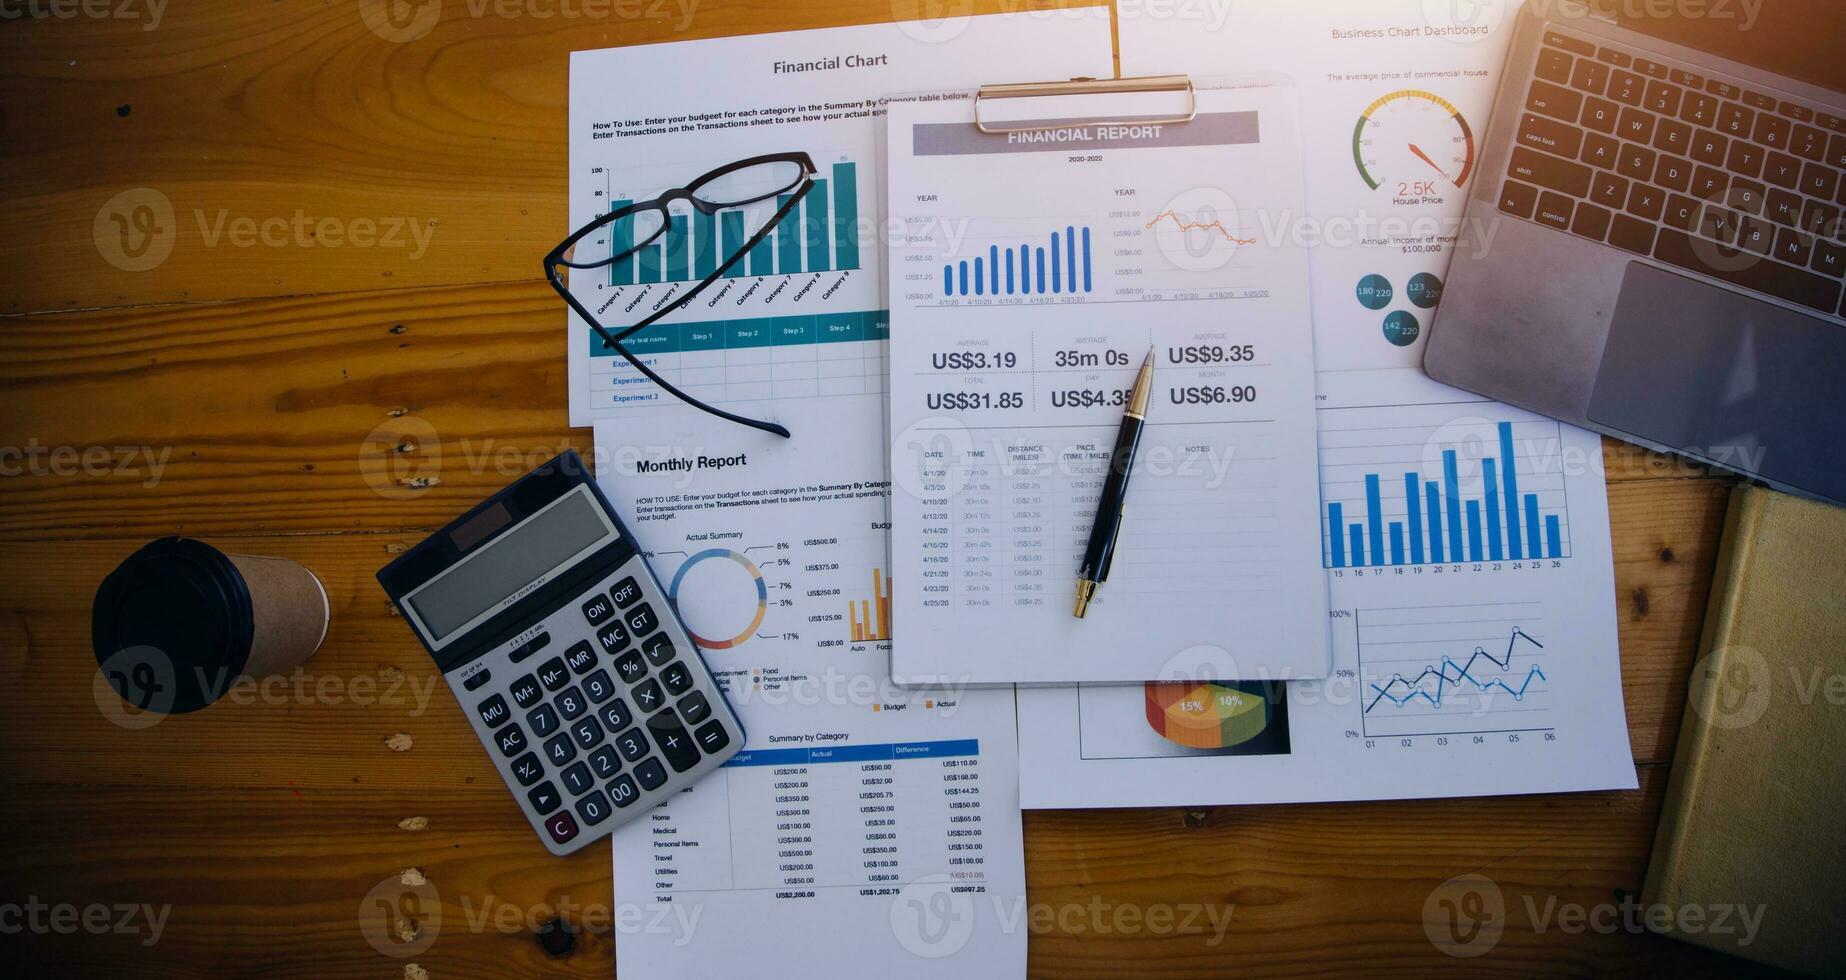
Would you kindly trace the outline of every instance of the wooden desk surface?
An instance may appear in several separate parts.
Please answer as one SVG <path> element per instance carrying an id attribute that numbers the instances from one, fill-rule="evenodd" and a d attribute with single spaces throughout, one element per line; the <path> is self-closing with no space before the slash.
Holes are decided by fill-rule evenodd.
<path id="1" fill-rule="evenodd" d="M 566 231 L 566 51 L 632 43 L 878 21 L 915 14 L 916 0 L 832 0 L 800 5 L 730 0 L 611 0 L 601 16 L 528 16 L 556 4 L 444 1 L 433 29 L 400 44 L 367 27 L 368 0 L 193 0 L 138 19 L 34 16 L 0 22 L 0 178 L 9 200 L 0 292 L 0 670 L 7 840 L 0 848 L 0 904 L 172 904 L 162 935 L 0 931 L 9 958 L 66 976 L 327 977 L 611 976 L 616 936 L 582 909 L 612 902 L 608 848 L 552 859 L 519 817 L 452 699 L 371 578 L 382 562 L 531 464 L 590 437 L 567 426 L 562 308 L 538 277 L 538 258 Z M 1649 935 L 1531 929 L 1523 902 L 1610 903 L 1638 891 L 1671 758 L 1729 482 L 1612 444 L 1606 446 L 1624 685 L 1639 792 L 1434 802 L 1026 813 L 1030 901 L 1052 905 L 1234 904 L 1226 936 L 1105 934 L 1052 921 L 1030 935 L 1034 976 L 1477 973 L 1521 976 L 1733 971 L 1739 963 Z M 309 669 L 321 690 L 265 693 L 132 732 L 111 723 L 94 700 L 87 606 L 101 577 L 140 542 L 174 532 L 302 561 L 322 575 L 333 601 L 333 631 Z M 1513 923 L 1487 957 L 1451 960 L 1425 938 L 1422 907 L 1439 882 L 1472 871 L 1503 888 Z M 359 917 L 368 890 L 410 870 L 440 893 L 441 935 L 407 967 L 366 944 Z M 555 905 L 588 928 L 569 957 L 546 959 L 528 926 L 469 928 L 489 902 L 544 920 Z M 173 222 L 172 252 L 156 264 L 109 224 L 115 214 Z M 379 245 L 354 239 L 374 219 Z M 164 463 L 156 480 L 137 446 Z"/>

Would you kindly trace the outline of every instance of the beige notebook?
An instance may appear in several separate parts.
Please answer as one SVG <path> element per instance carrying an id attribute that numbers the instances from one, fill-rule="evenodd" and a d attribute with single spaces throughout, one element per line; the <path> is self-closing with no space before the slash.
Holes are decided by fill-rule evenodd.
<path id="1" fill-rule="evenodd" d="M 1798 971 L 1826 975 L 1846 975 L 1846 943 L 1838 928 L 1846 912 L 1846 511 L 1759 488 L 1739 487 L 1731 501 L 1702 641 L 1643 895 L 1646 904 L 1667 906 L 1646 918 L 1649 927 L 1681 939 Z"/>

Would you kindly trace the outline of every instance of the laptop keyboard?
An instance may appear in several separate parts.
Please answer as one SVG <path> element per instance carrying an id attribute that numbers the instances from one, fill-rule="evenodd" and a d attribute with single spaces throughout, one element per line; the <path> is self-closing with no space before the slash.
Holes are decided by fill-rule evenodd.
<path id="1" fill-rule="evenodd" d="M 1498 205 L 1502 212 L 1600 242 L 1830 315 L 1846 315 L 1842 305 L 1846 267 L 1846 118 L 1661 61 L 1638 49 L 1624 50 L 1553 30 L 1545 32 Z"/>

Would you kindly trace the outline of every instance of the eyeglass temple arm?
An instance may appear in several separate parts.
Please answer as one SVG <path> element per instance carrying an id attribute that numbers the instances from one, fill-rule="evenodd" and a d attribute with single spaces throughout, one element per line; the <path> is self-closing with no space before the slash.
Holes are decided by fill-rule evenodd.
<path id="1" fill-rule="evenodd" d="M 777 423 L 752 419 L 729 412 L 704 402 L 680 390 L 649 368 L 618 342 L 613 347 L 627 362 L 661 388 L 687 404 L 720 418 L 785 438 L 791 438 L 791 433 L 787 428 Z"/>

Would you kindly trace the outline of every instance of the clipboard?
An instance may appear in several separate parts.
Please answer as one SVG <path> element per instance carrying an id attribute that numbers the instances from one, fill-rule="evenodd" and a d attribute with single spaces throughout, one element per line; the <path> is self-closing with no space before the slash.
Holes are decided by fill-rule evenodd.
<path id="1" fill-rule="evenodd" d="M 1185 111 L 1181 114 L 1163 117 L 1082 120 L 1090 125 L 1129 125 L 1133 124 L 1176 125 L 1189 123 L 1196 118 L 1198 102 L 1196 86 L 1188 74 L 1103 79 L 1084 77 L 1061 81 L 983 85 L 975 94 L 973 108 L 975 125 L 982 134 L 993 135 L 1021 132 L 1047 131 L 1072 124 L 1068 119 L 1054 123 L 990 125 L 980 111 L 984 102 L 1012 99 L 1092 95 L 1137 94 L 1164 92 L 1184 92 L 1187 100 Z"/>

